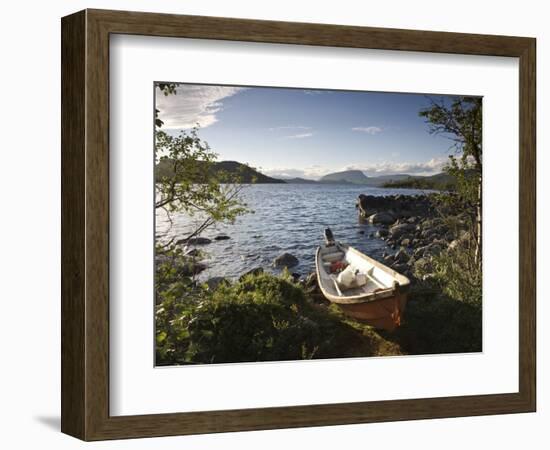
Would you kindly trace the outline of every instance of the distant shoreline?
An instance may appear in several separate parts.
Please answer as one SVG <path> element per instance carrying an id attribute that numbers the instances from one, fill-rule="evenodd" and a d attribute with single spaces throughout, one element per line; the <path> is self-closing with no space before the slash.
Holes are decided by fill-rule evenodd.
<path id="1" fill-rule="evenodd" d="M 229 175 L 233 175 L 241 180 L 241 184 L 304 184 L 337 185 L 407 189 L 453 190 L 457 180 L 449 174 L 443 173 L 425 176 L 421 175 L 399 174 L 372 176 L 366 176 L 362 171 L 352 170 L 330 173 L 317 180 L 295 177 L 288 177 L 278 178 L 266 175 L 260 171 L 248 165 L 235 161 L 222 161 L 214 163 L 211 169 L 213 176 L 223 173 Z M 163 177 L 170 178 L 173 174 L 170 160 L 162 160 L 155 166 L 155 178 Z"/>

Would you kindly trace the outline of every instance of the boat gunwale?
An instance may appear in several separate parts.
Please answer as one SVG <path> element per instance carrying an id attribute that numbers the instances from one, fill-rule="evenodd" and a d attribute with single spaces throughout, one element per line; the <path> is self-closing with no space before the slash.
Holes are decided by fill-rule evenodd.
<path id="1" fill-rule="evenodd" d="M 337 304 L 354 304 L 369 303 L 380 300 L 386 300 L 396 296 L 406 294 L 410 284 L 410 280 L 406 277 L 354 248 L 348 245 L 339 242 L 334 245 L 345 251 L 351 251 L 367 261 L 390 275 L 394 278 L 399 278 L 404 281 L 396 287 L 391 287 L 373 292 L 356 295 L 346 296 L 337 296 L 326 291 L 321 280 L 320 267 L 320 253 L 322 246 L 318 246 L 316 252 L 315 261 L 318 284 L 324 296 L 330 301 Z"/>

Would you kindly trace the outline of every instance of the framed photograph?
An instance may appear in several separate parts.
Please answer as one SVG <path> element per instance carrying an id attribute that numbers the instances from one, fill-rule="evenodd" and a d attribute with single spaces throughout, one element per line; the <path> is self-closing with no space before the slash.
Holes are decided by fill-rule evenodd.
<path id="1" fill-rule="evenodd" d="M 535 38 L 527 38 L 97 10 L 87 10 L 62 18 L 62 431 L 85 440 L 97 440 L 526 412 L 536 411 L 535 222 Z"/>

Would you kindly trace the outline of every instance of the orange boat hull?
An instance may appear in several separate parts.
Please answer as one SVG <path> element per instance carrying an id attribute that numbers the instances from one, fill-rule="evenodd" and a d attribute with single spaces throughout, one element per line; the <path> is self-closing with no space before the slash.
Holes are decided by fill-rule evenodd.
<path id="1" fill-rule="evenodd" d="M 406 306 L 407 298 L 407 293 L 402 293 L 394 296 L 363 303 L 343 304 L 338 304 L 341 310 L 348 316 L 377 328 L 386 330 L 391 332 L 401 324 L 401 318 Z"/>

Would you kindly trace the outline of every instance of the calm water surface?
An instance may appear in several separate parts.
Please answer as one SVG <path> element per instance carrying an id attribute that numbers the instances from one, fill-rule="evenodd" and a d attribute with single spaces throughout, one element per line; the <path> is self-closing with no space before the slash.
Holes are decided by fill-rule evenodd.
<path id="1" fill-rule="evenodd" d="M 316 247 L 322 242 L 324 229 L 328 226 L 332 229 L 336 239 L 345 242 L 374 257 L 379 257 L 387 248 L 385 241 L 369 236 L 377 230 L 376 226 L 360 223 L 355 203 L 359 194 L 382 196 L 395 194 L 412 195 L 425 193 L 419 190 L 374 188 L 349 185 L 267 184 L 247 185 L 242 192 L 243 199 L 254 212 L 238 218 L 233 225 L 215 225 L 201 235 L 211 239 L 222 234 L 230 236 L 231 240 L 217 241 L 199 247 L 208 254 L 205 261 L 209 268 L 199 275 L 202 280 L 215 276 L 236 277 L 258 266 L 275 273 L 279 270 L 272 267 L 273 259 L 285 251 L 299 258 L 299 264 L 290 270 L 305 275 L 314 270 L 314 258 Z M 171 229 L 163 211 L 158 211 L 156 219 L 156 233 L 162 240 L 173 237 L 184 238 L 200 221 L 183 214 L 172 215 L 173 224 Z"/>

